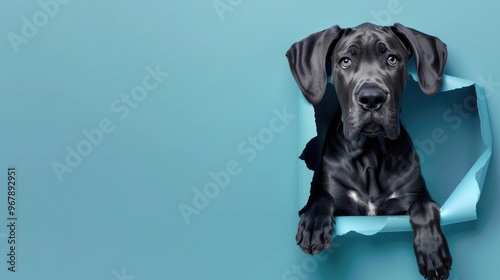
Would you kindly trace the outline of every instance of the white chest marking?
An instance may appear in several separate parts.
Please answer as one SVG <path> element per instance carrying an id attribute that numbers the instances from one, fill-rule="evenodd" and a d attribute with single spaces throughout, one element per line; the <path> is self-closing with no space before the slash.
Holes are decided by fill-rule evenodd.
<path id="1" fill-rule="evenodd" d="M 375 216 L 376 214 L 376 206 L 370 200 L 366 206 L 366 203 L 365 202 L 361 200 L 357 192 L 352 190 L 348 192 L 348 196 L 356 203 L 367 207 L 368 209 L 367 215 L 370 216 Z M 390 196 L 395 198 L 395 194 L 394 193 Z"/>
<path id="2" fill-rule="evenodd" d="M 348 196 L 356 203 L 361 204 L 365 204 L 361 201 L 360 201 L 359 197 L 356 191 L 351 191 L 353 190 L 349 191 Z"/>
<path id="3" fill-rule="evenodd" d="M 394 199 L 398 197 L 398 195 L 394 192 L 390 195 L 389 199 Z"/>
<path id="4" fill-rule="evenodd" d="M 375 216 L 376 214 L 376 207 L 370 200 L 368 203 L 368 211 L 367 215 L 370 216 Z"/>

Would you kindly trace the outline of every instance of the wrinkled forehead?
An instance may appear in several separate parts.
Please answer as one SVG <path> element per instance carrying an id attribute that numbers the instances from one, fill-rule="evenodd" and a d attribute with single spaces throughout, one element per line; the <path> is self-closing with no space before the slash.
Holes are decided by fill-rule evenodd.
<path id="1" fill-rule="evenodd" d="M 349 54 L 354 55 L 358 53 L 384 53 L 386 52 L 397 53 L 401 55 L 410 53 L 401 41 L 388 27 L 384 27 L 369 25 L 362 25 L 355 28 L 345 30 L 344 34 L 335 47 L 332 54 L 332 58 L 337 58 Z"/>

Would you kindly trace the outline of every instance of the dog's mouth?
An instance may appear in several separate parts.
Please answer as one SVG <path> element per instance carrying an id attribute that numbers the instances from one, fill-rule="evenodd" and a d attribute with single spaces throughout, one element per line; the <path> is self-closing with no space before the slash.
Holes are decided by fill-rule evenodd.
<path id="1" fill-rule="evenodd" d="M 353 121 L 348 121 L 344 127 L 344 134 L 347 139 L 352 140 L 356 140 L 361 136 L 372 137 L 376 137 L 381 136 L 390 140 L 394 140 L 398 137 L 400 132 L 399 121 L 398 117 L 391 117 L 388 121 L 384 122 L 379 122 L 373 119 L 369 120 L 363 124 L 360 124 Z"/>
<path id="2" fill-rule="evenodd" d="M 382 125 L 379 124 L 374 122 L 371 122 L 363 126 L 360 133 L 365 136 L 371 137 L 375 137 L 379 135 L 380 133 L 383 137 L 387 137 L 387 135 Z"/>

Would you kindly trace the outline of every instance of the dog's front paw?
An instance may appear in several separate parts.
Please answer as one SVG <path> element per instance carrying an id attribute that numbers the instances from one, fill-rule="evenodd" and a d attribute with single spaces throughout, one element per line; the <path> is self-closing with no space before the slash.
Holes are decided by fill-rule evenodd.
<path id="1" fill-rule="evenodd" d="M 448 279 L 452 263 L 452 259 L 446 239 L 440 229 L 421 228 L 415 233 L 414 244 L 414 248 L 420 273 L 426 278 L 430 280 L 435 280 Z"/>
<path id="2" fill-rule="evenodd" d="M 304 252 L 312 255 L 317 254 L 327 248 L 332 244 L 333 240 L 332 232 L 333 232 L 334 217 L 332 212 L 327 209 L 319 209 L 312 208 L 302 214 L 299 224 L 299 226 L 296 238 L 297 243 Z"/>

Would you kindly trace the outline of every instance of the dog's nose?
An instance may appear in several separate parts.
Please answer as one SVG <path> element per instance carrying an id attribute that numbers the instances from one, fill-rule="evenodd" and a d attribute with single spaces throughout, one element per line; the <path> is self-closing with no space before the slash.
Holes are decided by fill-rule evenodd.
<path id="1" fill-rule="evenodd" d="M 378 87 L 366 87 L 362 89 L 361 89 L 358 94 L 357 99 L 358 104 L 365 110 L 376 110 L 380 109 L 387 98 L 387 94 L 381 89 Z"/>

